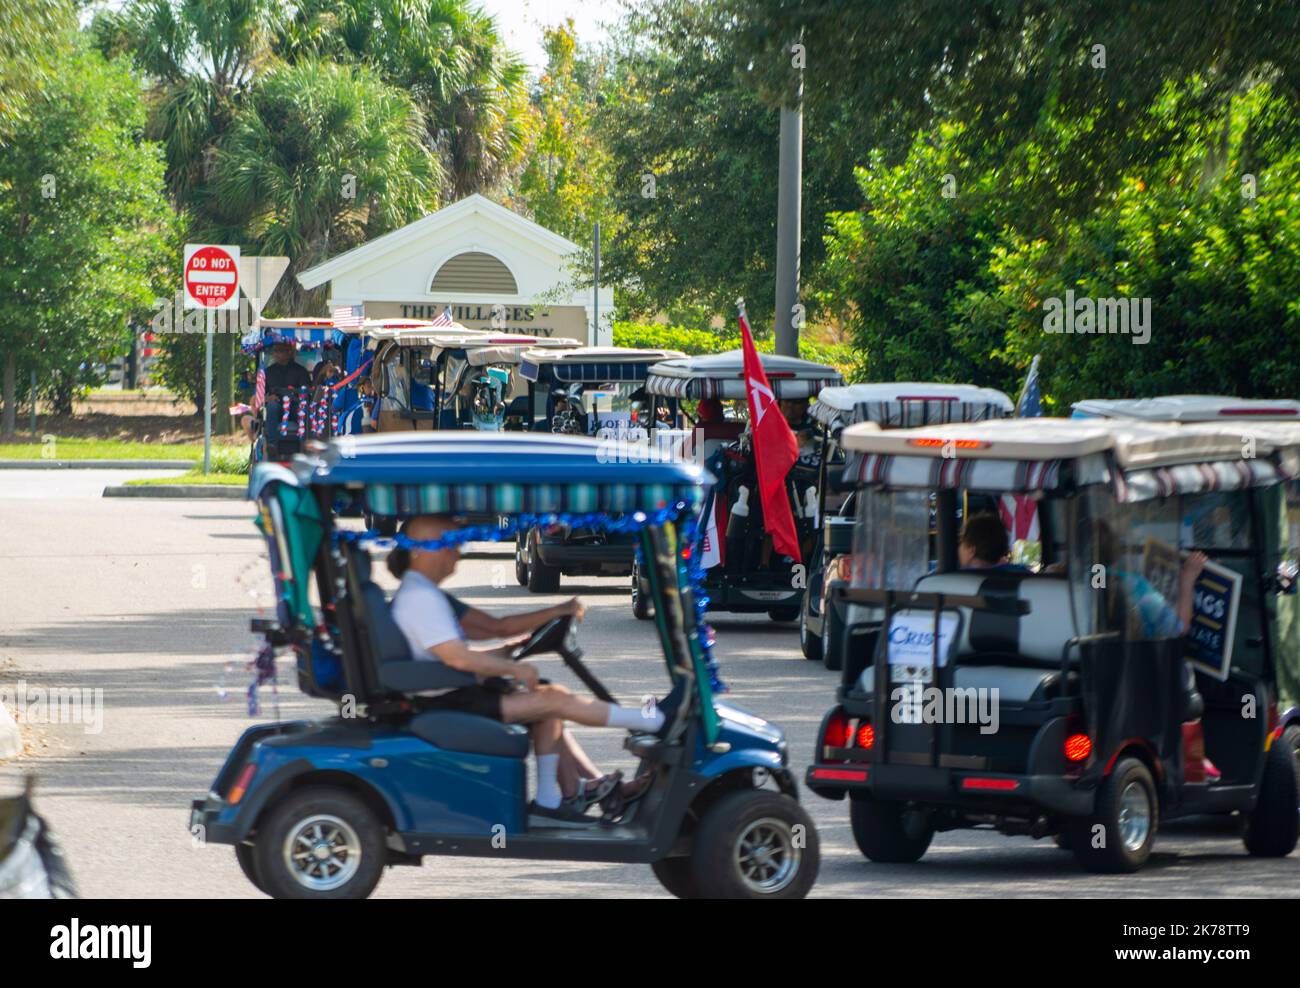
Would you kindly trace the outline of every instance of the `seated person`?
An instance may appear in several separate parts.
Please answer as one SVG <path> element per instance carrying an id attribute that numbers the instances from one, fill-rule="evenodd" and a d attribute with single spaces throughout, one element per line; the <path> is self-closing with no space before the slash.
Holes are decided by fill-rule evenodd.
<path id="1" fill-rule="evenodd" d="M 594 819 L 585 815 L 587 793 L 566 803 L 560 781 L 560 763 L 566 750 L 575 768 L 594 766 L 571 737 L 566 740 L 565 721 L 591 726 L 661 733 L 676 703 L 670 698 L 657 705 L 629 708 L 576 695 L 563 686 L 540 684 L 536 667 L 509 657 L 515 642 L 489 649 L 472 649 L 466 642 L 470 636 L 440 584 L 452 575 L 459 560 L 459 548 L 451 547 L 433 551 L 413 548 L 396 566 L 407 565 L 392 605 L 392 617 L 410 643 L 414 657 L 442 662 L 453 669 L 471 672 L 480 680 L 476 685 L 443 691 L 426 704 L 426 708 L 459 710 L 511 723 L 527 724 L 532 734 L 538 773 L 536 796 L 530 807 L 530 823 L 541 826 L 591 823 Z M 535 627 L 557 615 L 556 610 L 504 619 L 473 616 L 473 608 L 464 611 L 468 628 L 479 634 L 489 630 L 520 629 L 535 619 Z M 434 541 L 458 526 L 447 515 L 423 515 L 408 520 L 403 530 L 412 540 Z M 512 676 L 521 688 L 503 693 L 482 684 L 483 679 Z M 641 789 L 623 793 L 629 799 L 641 794 L 650 782 L 649 775 L 628 785 Z M 572 600 L 559 609 L 580 616 L 581 605 Z M 607 786 L 609 777 L 602 777 L 599 788 Z"/>
<path id="2" fill-rule="evenodd" d="M 993 569 L 1009 572 L 1030 572 L 1026 567 L 1011 563 L 1009 559 L 1010 546 L 1006 531 L 1000 519 L 996 514 L 985 512 L 968 515 L 964 523 L 959 537 L 958 556 L 960 567 L 964 570 Z"/>

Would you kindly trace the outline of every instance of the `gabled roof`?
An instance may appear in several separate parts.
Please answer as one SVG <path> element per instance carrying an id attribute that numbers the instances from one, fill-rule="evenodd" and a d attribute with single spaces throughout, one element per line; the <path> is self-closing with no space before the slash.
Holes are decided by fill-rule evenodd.
<path id="1" fill-rule="evenodd" d="M 562 255 L 568 255 L 580 250 L 579 245 L 528 219 L 476 193 L 391 232 L 341 254 L 298 274 L 298 280 L 305 289 L 313 289 L 331 280 L 346 271 L 365 264 L 417 241 L 476 213 L 492 218 L 511 228 L 515 235 L 544 249 Z"/>

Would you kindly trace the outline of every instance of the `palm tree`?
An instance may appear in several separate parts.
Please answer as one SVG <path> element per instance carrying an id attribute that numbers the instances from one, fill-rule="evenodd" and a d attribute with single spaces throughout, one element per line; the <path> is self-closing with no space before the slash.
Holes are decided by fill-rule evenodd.
<path id="1" fill-rule="evenodd" d="M 275 68 L 263 76 L 238 113 L 215 160 L 204 209 L 216 222 L 215 232 L 246 244 L 254 253 L 289 256 L 292 262 L 274 297 L 279 310 L 305 313 L 324 304 L 323 292 L 305 293 L 294 276 L 303 269 L 421 216 L 435 200 L 442 174 L 437 160 L 424 144 L 425 120 L 408 95 L 384 83 L 367 67 L 305 61 Z"/>
<path id="2" fill-rule="evenodd" d="M 288 60 L 315 57 L 362 61 L 375 69 L 388 82 L 410 92 L 425 116 L 425 142 L 441 159 L 447 178 L 443 198 L 450 201 L 471 193 L 496 189 L 520 166 L 528 135 L 528 95 L 525 63 L 505 47 L 492 18 L 461 0 L 302 0 L 293 17 L 283 24 L 275 44 L 276 52 Z"/>

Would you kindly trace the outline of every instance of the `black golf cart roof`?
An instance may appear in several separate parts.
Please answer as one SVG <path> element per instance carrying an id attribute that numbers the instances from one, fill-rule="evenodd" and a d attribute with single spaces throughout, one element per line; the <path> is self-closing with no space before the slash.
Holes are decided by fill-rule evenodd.
<path id="1" fill-rule="evenodd" d="M 525 380 L 536 381 L 546 378 L 563 383 L 602 383 L 618 381 L 644 381 L 651 367 L 664 360 L 684 357 L 683 352 L 667 349 L 653 349 L 583 346 L 568 351 L 539 351 L 526 354 L 519 373 Z"/>

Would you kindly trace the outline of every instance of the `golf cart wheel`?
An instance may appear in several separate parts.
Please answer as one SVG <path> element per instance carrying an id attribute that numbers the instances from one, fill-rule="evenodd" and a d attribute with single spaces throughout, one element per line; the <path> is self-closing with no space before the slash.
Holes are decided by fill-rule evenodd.
<path id="1" fill-rule="evenodd" d="M 798 620 L 800 616 L 801 609 L 798 607 L 775 607 L 769 609 L 767 613 L 771 620 L 777 622 L 788 622 Z"/>
<path id="2" fill-rule="evenodd" d="M 534 593 L 553 593 L 559 590 L 561 572 L 559 568 L 547 565 L 541 560 L 538 550 L 538 544 L 541 536 L 535 528 L 530 534 L 531 543 L 528 556 L 527 588 Z"/>
<path id="3" fill-rule="evenodd" d="M 701 897 L 693 875 L 693 863 L 691 857 L 671 857 L 661 859 L 651 864 L 652 871 L 663 887 L 673 896 L 680 899 L 693 899 Z"/>
<path id="4" fill-rule="evenodd" d="M 1144 764 L 1136 758 L 1123 758 L 1097 791 L 1094 812 L 1091 816 L 1072 821 L 1068 833 L 1069 846 L 1078 861 L 1086 870 L 1102 873 L 1122 873 L 1135 872 L 1144 866 L 1150 855 L 1158 827 L 1158 802 L 1152 776 Z"/>
<path id="5" fill-rule="evenodd" d="M 514 561 L 515 574 L 518 585 L 526 587 L 528 584 L 529 572 L 526 541 L 527 535 L 519 532 L 516 537 Z"/>
<path id="6" fill-rule="evenodd" d="M 823 647 L 821 637 L 811 633 L 807 625 L 807 605 L 800 609 L 799 631 L 801 651 L 807 660 L 815 662 L 823 660 Z"/>
<path id="7" fill-rule="evenodd" d="M 870 860 L 880 863 L 915 863 L 925 854 L 933 837 L 933 827 L 920 812 L 908 812 L 904 804 L 893 801 L 880 801 L 867 797 L 850 797 L 850 819 L 853 836 L 861 853 Z"/>
<path id="8" fill-rule="evenodd" d="M 717 899 L 797 899 L 805 897 L 815 881 L 819 865 L 819 846 L 816 830 L 804 809 L 792 797 L 769 791 L 745 790 L 721 798 L 706 811 L 697 828 L 691 860 L 693 880 L 701 897 Z"/>
<path id="9" fill-rule="evenodd" d="M 647 620 L 651 614 L 651 608 L 648 589 L 641 577 L 639 565 L 634 561 L 631 578 L 632 600 L 632 610 L 635 617 L 640 620 Z"/>
<path id="10" fill-rule="evenodd" d="M 257 872 L 254 846 L 240 842 L 234 845 L 236 858 L 241 870 L 245 876 L 259 891 L 267 892 Z"/>
<path id="11" fill-rule="evenodd" d="M 1296 847 L 1300 817 L 1296 810 L 1300 801 L 1300 728 L 1289 727 L 1274 741 L 1266 755 L 1260 793 L 1255 809 L 1248 815 L 1243 837 L 1246 848 L 1251 855 L 1264 857 L 1284 857 Z"/>
<path id="12" fill-rule="evenodd" d="M 266 892 L 275 898 L 310 899 L 365 899 L 380 880 L 386 859 L 385 828 L 368 806 L 345 790 L 332 787 L 312 787 L 293 793 L 272 810 L 265 824 L 259 825 L 254 851 L 255 871 L 261 878 Z"/>

